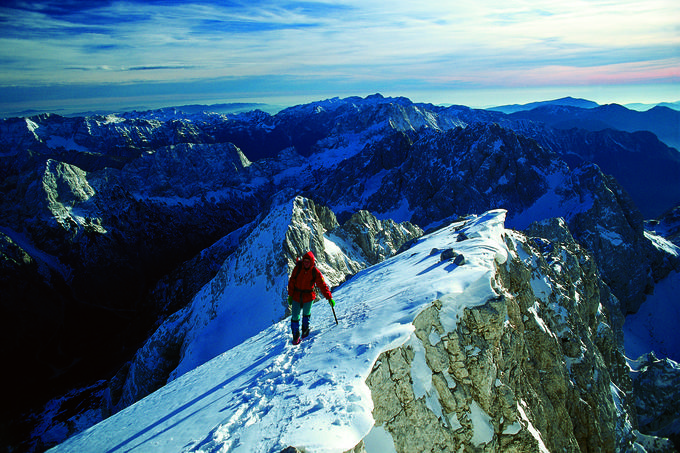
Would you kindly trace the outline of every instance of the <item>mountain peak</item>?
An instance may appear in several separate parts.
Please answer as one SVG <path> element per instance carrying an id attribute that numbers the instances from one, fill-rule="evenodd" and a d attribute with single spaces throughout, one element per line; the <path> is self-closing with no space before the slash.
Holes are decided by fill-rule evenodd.
<path id="1" fill-rule="evenodd" d="M 552 100 L 535 102 L 521 105 L 518 104 L 506 105 L 490 108 L 487 110 L 497 111 L 508 114 L 517 112 L 519 111 L 532 110 L 539 107 L 550 106 L 557 106 L 576 107 L 586 109 L 594 108 L 599 106 L 599 104 L 585 99 L 569 97 Z"/>

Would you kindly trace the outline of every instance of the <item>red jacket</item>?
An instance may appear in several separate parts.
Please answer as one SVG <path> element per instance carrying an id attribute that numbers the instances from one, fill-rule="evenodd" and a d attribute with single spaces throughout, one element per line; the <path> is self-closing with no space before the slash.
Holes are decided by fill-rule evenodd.
<path id="1" fill-rule="evenodd" d="M 309 269 L 305 269 L 302 259 L 298 262 L 293 270 L 288 283 L 288 294 L 295 301 L 304 303 L 312 301 L 317 298 L 314 289 L 315 286 L 328 301 L 332 298 L 331 292 L 320 271 L 315 266 L 315 258 L 312 252 L 308 251 L 302 258 L 308 257 L 311 261 L 311 265 Z"/>

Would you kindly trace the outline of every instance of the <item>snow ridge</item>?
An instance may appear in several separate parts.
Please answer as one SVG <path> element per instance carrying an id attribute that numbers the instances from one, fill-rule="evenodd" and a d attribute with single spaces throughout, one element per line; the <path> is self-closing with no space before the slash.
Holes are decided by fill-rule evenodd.
<path id="1" fill-rule="evenodd" d="M 465 222 L 458 222 L 420 239 L 408 250 L 361 272 L 335 292 L 340 323 L 336 326 L 331 311 L 321 302 L 313 310 L 313 334 L 299 346 L 290 345 L 288 321 L 279 322 L 199 367 L 187 372 L 153 394 L 49 451 L 149 451 L 214 452 L 218 451 L 266 453 L 279 451 L 289 445 L 320 453 L 342 451 L 352 448 L 369 433 L 373 424 L 371 395 L 365 381 L 379 355 L 408 341 L 414 329 L 412 322 L 419 312 L 437 298 L 450 310 L 451 319 L 469 304 L 482 304 L 494 295 L 490 279 L 497 263 L 508 257 L 503 240 L 505 211 L 497 209 Z M 453 247 L 465 255 L 468 263 L 461 267 L 430 252 Z M 456 244 L 460 228 L 471 239 Z"/>

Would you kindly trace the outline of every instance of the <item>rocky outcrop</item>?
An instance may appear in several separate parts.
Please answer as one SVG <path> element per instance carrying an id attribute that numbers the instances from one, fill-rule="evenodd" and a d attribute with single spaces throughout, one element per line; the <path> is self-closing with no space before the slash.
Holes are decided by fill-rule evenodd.
<path id="1" fill-rule="evenodd" d="M 632 385 L 622 350 L 617 324 L 621 322 L 616 300 L 601 279 L 593 257 L 573 240 L 564 221 L 552 221 L 534 228 L 535 237 L 510 231 L 505 237 L 511 258 L 497 269 L 495 289 L 500 296 L 478 307 L 466 309 L 453 330 L 446 330 L 440 311 L 441 303 L 436 301 L 416 317 L 414 334 L 406 346 L 382 354 L 367 381 L 375 404 L 373 414 L 377 425 L 382 426 L 391 434 L 397 451 L 496 451 L 500 452 L 563 451 L 625 451 L 634 448 L 636 419 L 631 398 Z"/>
<path id="2" fill-rule="evenodd" d="M 680 206 L 677 206 L 669 210 L 657 219 L 651 220 L 646 223 L 646 228 L 662 236 L 676 245 L 680 247 Z"/>
<path id="3" fill-rule="evenodd" d="M 624 314 L 636 312 L 646 295 L 651 293 L 655 282 L 666 276 L 677 265 L 677 259 L 669 261 L 664 252 L 655 248 L 652 242 L 645 236 L 643 219 L 628 195 L 614 179 L 605 175 L 594 165 L 588 164 L 576 170 L 565 186 L 565 190 L 572 192 L 572 197 L 584 200 L 588 207 L 568 217 L 569 226 L 576 239 L 593 253 L 600 269 L 604 280 L 621 301 Z"/>
<path id="4" fill-rule="evenodd" d="M 407 221 L 399 224 L 390 219 L 380 220 L 367 211 L 361 210 L 355 214 L 340 227 L 333 231 L 334 234 L 359 247 L 369 265 L 377 264 L 392 255 L 404 244 L 414 238 L 423 234 L 423 230 Z"/>
<path id="5" fill-rule="evenodd" d="M 640 357 L 632 363 L 633 367 L 632 375 L 635 398 L 634 402 L 637 412 L 640 431 L 656 436 L 667 437 L 674 441 L 676 446 L 680 445 L 680 409 L 678 392 L 680 388 L 680 365 L 669 359 L 659 359 L 651 352 Z"/>
<path id="6" fill-rule="evenodd" d="M 350 450 L 348 450 L 342 453 L 366 453 L 363 442 L 360 442 L 356 447 Z M 306 453 L 294 447 L 290 446 L 280 452 L 281 453 Z"/>

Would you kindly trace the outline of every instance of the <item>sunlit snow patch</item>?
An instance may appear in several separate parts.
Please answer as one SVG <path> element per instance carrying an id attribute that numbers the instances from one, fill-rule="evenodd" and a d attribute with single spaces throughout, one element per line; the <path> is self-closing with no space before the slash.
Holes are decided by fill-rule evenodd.
<path id="1" fill-rule="evenodd" d="M 464 308 L 483 304 L 495 295 L 490 282 L 497 264 L 508 258 L 503 240 L 505 212 L 498 209 L 464 223 L 457 223 L 422 238 L 406 251 L 359 273 L 334 293 L 339 324 L 335 324 L 331 311 L 325 302 L 316 303 L 313 310 L 313 333 L 298 346 L 290 345 L 289 320 L 278 322 L 199 367 L 187 372 L 156 392 L 59 446 L 53 451 L 133 451 L 232 452 L 267 453 L 279 451 L 290 445 L 318 453 L 344 451 L 356 446 L 373 428 L 371 393 L 365 382 L 381 352 L 404 345 L 412 336 L 414 318 L 437 298 L 441 301 L 448 317 L 447 329 L 452 329 Z M 431 379 L 422 370 L 413 370 L 418 393 L 428 395 L 428 404 L 437 412 Z M 491 436 L 483 413 L 474 411 L 471 415 L 475 429 L 475 443 L 485 443 Z M 452 248 L 465 256 L 466 265 L 460 266 L 430 253 L 434 247 L 441 250 Z M 461 228 L 470 239 L 456 242 Z M 452 425 L 460 425 L 457 419 L 448 419 Z M 379 430 L 372 434 L 385 441 Z"/>

